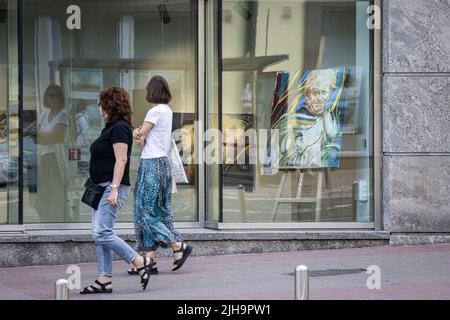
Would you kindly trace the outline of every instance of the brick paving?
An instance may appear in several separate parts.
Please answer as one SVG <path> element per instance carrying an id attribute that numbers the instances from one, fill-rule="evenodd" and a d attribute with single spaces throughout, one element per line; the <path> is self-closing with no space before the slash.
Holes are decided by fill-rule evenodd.
<path id="1" fill-rule="evenodd" d="M 294 280 L 293 271 L 298 264 L 308 265 L 311 271 L 310 286 L 310 299 L 450 299 L 450 243 L 422 246 L 404 246 L 394 247 L 388 246 L 368 248 L 306 251 L 218 256 L 190 257 L 183 268 L 176 272 L 171 272 L 172 260 L 165 258 L 158 259 L 159 275 L 152 276 L 147 291 L 141 291 L 138 277 L 126 275 L 127 264 L 121 261 L 114 262 L 113 294 L 81 296 L 76 289 L 70 292 L 70 299 L 134 299 L 175 300 L 278 300 L 293 299 L 294 291 Z M 55 280 L 69 277 L 65 272 L 67 266 L 58 265 L 0 269 L 0 299 L 53 299 L 53 285 Z M 369 290 L 366 284 L 369 274 L 358 269 L 366 270 L 370 265 L 378 265 L 381 270 L 381 290 Z M 88 285 L 96 276 L 96 263 L 91 263 L 79 264 L 82 274 L 82 286 Z M 338 268 L 344 274 L 328 275 Z"/>

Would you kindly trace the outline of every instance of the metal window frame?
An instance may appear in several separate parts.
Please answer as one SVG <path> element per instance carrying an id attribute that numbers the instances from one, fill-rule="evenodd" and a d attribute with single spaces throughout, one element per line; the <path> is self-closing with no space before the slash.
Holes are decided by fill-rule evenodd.
<path id="1" fill-rule="evenodd" d="M 210 100 L 210 93 L 212 99 L 217 100 L 217 128 L 213 128 L 218 129 L 222 127 L 222 118 L 221 114 L 222 106 L 222 73 L 221 44 L 222 46 L 221 35 L 221 0 L 213 1 L 199 0 L 205 2 L 204 22 L 205 20 L 205 32 L 204 36 L 205 42 L 205 76 L 209 84 L 217 82 L 217 96 L 214 96 L 214 84 L 212 89 L 213 93 L 209 92 L 209 88 L 206 82 L 204 87 L 205 101 L 204 109 L 205 113 L 204 124 L 205 122 L 205 129 L 212 129 L 209 126 L 209 115 L 208 104 Z M 210 212 L 209 204 L 211 200 L 205 190 L 205 202 L 204 206 L 205 210 L 204 214 L 205 218 L 203 226 L 206 228 L 216 229 L 216 224 L 222 220 L 222 213 L 223 201 L 221 196 L 222 178 L 222 167 L 220 163 L 222 156 L 222 151 L 220 147 L 217 151 L 219 162 L 218 164 L 205 164 L 205 189 L 208 185 L 208 179 L 207 170 L 214 166 L 213 170 L 209 174 L 218 173 L 217 180 L 217 191 L 218 197 L 217 202 L 218 212 Z M 221 141 L 214 141 L 214 144 L 220 145 Z M 203 146 L 206 148 L 207 143 L 205 140 Z M 217 65 L 217 79 L 215 71 Z M 222 136 L 218 136 L 219 140 L 221 140 Z"/>
<path id="2" fill-rule="evenodd" d="M 383 134 L 382 111 L 382 57 L 383 43 L 382 39 L 383 31 L 383 4 L 382 0 L 374 0 L 373 4 L 379 8 L 381 21 L 380 20 L 381 29 L 375 29 L 373 33 L 373 75 L 374 79 L 373 88 L 374 105 L 373 116 L 373 135 L 374 151 L 373 157 L 374 169 L 373 167 L 374 183 L 373 189 L 374 197 L 374 216 L 375 230 L 378 231 L 383 230 L 383 165 L 382 148 Z"/>
<path id="3" fill-rule="evenodd" d="M 374 222 L 369 223 L 353 222 L 297 222 L 275 223 L 220 223 L 209 222 L 207 227 L 222 230 L 242 230 L 246 229 L 253 230 L 287 230 L 285 229 L 294 230 L 305 231 L 314 229 L 315 230 L 325 230 L 325 229 L 341 231 L 346 230 L 373 230 L 375 226 Z"/>
<path id="4" fill-rule="evenodd" d="M 21 230 L 25 231 L 29 230 L 31 231 L 46 230 L 82 230 L 86 231 L 91 230 L 93 224 L 85 222 L 79 223 L 46 223 L 42 224 L 40 223 L 32 224 L 16 225 L 16 227 L 23 227 L 21 228 L 17 228 L 12 230 Z M 193 222 L 178 222 L 173 225 L 178 229 L 185 229 L 200 228 L 204 226 L 199 223 Z M 117 222 L 114 227 L 115 230 L 134 230 L 134 222 Z"/>
<path id="5" fill-rule="evenodd" d="M 199 147 L 195 149 L 196 155 L 196 159 L 203 159 L 203 132 L 205 131 L 206 99 L 206 56 L 205 52 L 206 34 L 206 30 L 205 26 L 206 20 L 205 11 L 206 9 L 205 0 L 199 0 L 197 7 L 198 15 L 197 58 L 197 107 L 197 114 L 199 121 L 197 126 L 198 130 L 198 134 L 195 138 Z M 198 221 L 194 224 L 198 227 L 203 227 L 203 223 L 206 219 L 206 167 L 203 161 L 198 161 L 197 168 L 197 208 L 198 213 L 197 215 Z M 176 223 L 175 226 L 181 228 L 181 223 Z M 201 122 L 201 126 L 198 125 Z"/>
<path id="6" fill-rule="evenodd" d="M 222 45 L 223 41 L 222 24 L 223 0 L 218 0 L 217 7 L 218 5 L 218 15 L 216 18 L 218 22 L 217 28 L 218 32 L 217 36 L 218 38 L 218 65 L 218 128 L 222 133 L 223 123 L 223 66 Z M 218 190 L 219 194 L 219 202 L 218 209 L 219 207 L 218 224 L 223 223 L 224 219 L 223 214 L 223 163 L 222 145 L 223 141 L 222 140 L 223 136 L 221 135 L 219 139 L 219 151 L 218 149 L 219 157 L 219 175 L 218 180 L 219 186 Z"/>
<path id="7" fill-rule="evenodd" d="M 17 141 L 18 150 L 13 157 L 17 156 L 18 165 L 17 176 L 18 180 L 13 183 L 6 186 L 7 201 L 6 206 L 6 223 L 0 225 L 0 231 L 15 231 L 23 229 L 23 216 L 22 212 L 23 200 L 20 191 L 23 184 L 23 169 L 22 165 L 23 159 L 23 129 L 20 120 L 22 118 L 23 102 L 23 57 L 23 50 L 19 44 L 22 36 L 22 0 L 6 1 L 7 29 L 7 66 L 6 73 L 7 85 L 6 89 L 7 101 L 8 128 L 12 127 L 10 97 L 12 90 L 11 77 L 17 77 L 17 82 L 18 88 L 14 92 L 18 99 L 17 108 L 17 116 L 19 120 L 17 130 L 17 138 L 12 139 L 8 134 L 8 144 L 12 141 Z M 17 203 L 9 201 L 11 192 L 17 195 Z M 8 46 L 12 31 L 15 38 L 14 46 Z M 12 225 L 11 219 L 18 222 Z M 9 19 L 15 16 L 11 22 Z M 15 26 L 11 24 L 15 22 Z M 10 67 L 14 64 L 14 68 Z M 11 149 L 7 152 L 11 153 Z"/>
<path id="8" fill-rule="evenodd" d="M 18 41 L 17 45 L 18 53 L 18 83 L 19 87 L 18 98 L 19 99 L 18 103 L 18 128 L 19 133 L 18 137 L 19 141 L 19 153 L 18 157 L 19 161 L 19 173 L 18 194 L 18 198 L 19 202 L 18 206 L 19 222 L 18 220 L 19 225 L 23 225 L 24 221 L 23 210 L 24 199 L 23 192 L 23 179 L 24 175 L 23 170 L 24 150 L 23 139 L 23 99 L 24 101 L 23 88 L 24 83 L 23 76 L 23 65 L 24 61 L 23 56 L 23 4 L 22 0 L 18 0 L 17 6 L 18 22 Z"/>

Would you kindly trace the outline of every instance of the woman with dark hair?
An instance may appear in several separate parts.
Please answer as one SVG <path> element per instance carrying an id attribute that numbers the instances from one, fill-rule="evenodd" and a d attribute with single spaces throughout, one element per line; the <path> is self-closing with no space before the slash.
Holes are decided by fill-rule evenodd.
<path id="1" fill-rule="evenodd" d="M 47 109 L 39 117 L 37 124 L 36 141 L 39 146 L 38 151 L 40 162 L 37 172 L 37 191 L 35 204 L 35 208 L 39 216 L 41 223 L 64 222 L 64 215 L 67 195 L 65 191 L 65 186 L 62 173 L 57 158 L 58 145 L 64 141 L 68 124 L 69 118 L 68 112 L 64 108 L 65 99 L 61 87 L 54 85 L 50 85 L 45 91 L 43 100 L 43 104 Z"/>
<path id="2" fill-rule="evenodd" d="M 172 98 L 167 81 L 162 76 L 154 76 L 147 85 L 147 101 L 155 106 L 148 111 L 143 125 L 133 131 L 133 136 L 143 147 L 135 190 L 134 216 L 136 236 L 139 250 L 144 251 L 146 256 L 155 264 L 157 247 L 167 248 L 172 247 L 174 255 L 174 271 L 181 268 L 192 251 L 192 246 L 184 243 L 181 235 L 173 227 L 173 214 L 171 206 L 171 198 L 172 176 L 170 164 L 168 159 L 171 143 L 172 120 L 173 116 L 172 111 L 168 104 Z M 137 270 L 131 269 L 127 272 L 134 275 Z"/>
<path id="3" fill-rule="evenodd" d="M 100 114 L 105 118 L 107 122 L 98 139 L 92 143 L 90 149 L 91 153 L 90 166 L 90 177 L 93 182 L 106 188 L 97 209 L 92 211 L 93 238 L 95 242 L 99 276 L 95 283 L 83 289 L 80 294 L 112 293 L 112 284 L 110 280 L 112 276 L 112 250 L 129 264 L 133 264 L 141 278 L 142 289 L 146 289 L 150 277 L 151 261 L 147 258 L 139 255 L 123 240 L 113 233 L 113 229 L 119 210 L 127 199 L 130 187 L 129 169 L 132 144 L 133 140 L 131 128 L 131 117 L 132 113 L 128 94 L 123 88 L 114 87 L 103 90 L 100 94 L 99 103 Z"/>

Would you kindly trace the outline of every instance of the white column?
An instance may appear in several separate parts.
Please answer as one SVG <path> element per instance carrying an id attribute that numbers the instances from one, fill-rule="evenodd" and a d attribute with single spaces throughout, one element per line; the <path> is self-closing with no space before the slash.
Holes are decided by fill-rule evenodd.
<path id="1" fill-rule="evenodd" d="M 134 17 L 130 16 L 124 16 L 120 19 L 119 26 L 119 37 L 118 41 L 119 51 L 119 57 L 122 59 L 134 59 L 134 53 Z M 124 88 L 131 93 L 131 91 L 134 87 L 134 70 L 120 70 L 120 86 Z"/>
<path id="2" fill-rule="evenodd" d="M 41 112 L 42 110 L 43 95 L 47 87 L 51 84 L 60 84 L 60 79 L 51 73 L 49 62 L 53 61 L 57 61 L 61 59 L 61 35 L 59 23 L 50 17 L 42 16 L 38 16 L 35 22 L 35 74 L 36 96 L 38 105 L 37 112 Z"/>

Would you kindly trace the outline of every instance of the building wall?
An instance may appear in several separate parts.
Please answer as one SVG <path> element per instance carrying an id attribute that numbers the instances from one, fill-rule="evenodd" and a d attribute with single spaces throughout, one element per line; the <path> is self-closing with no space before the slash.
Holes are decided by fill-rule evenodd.
<path id="1" fill-rule="evenodd" d="M 450 96 L 450 0 L 383 0 L 384 21 L 383 38 L 383 152 L 384 208 L 384 228 L 394 233 L 443 233 L 450 232 Z"/>

